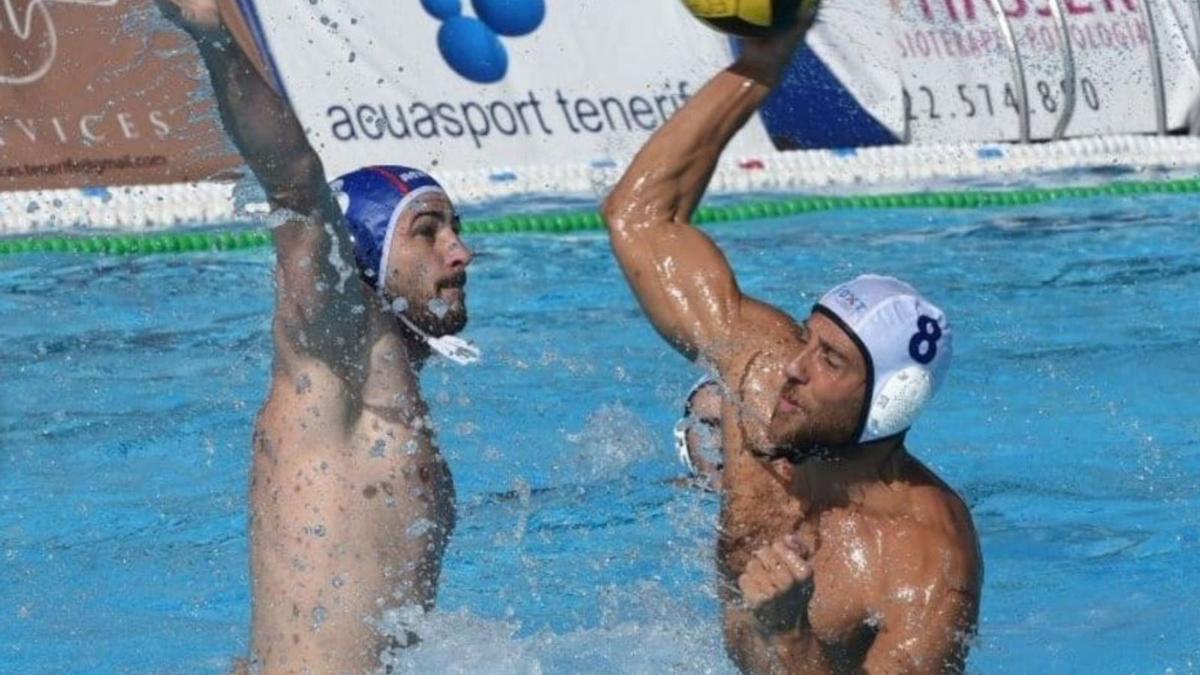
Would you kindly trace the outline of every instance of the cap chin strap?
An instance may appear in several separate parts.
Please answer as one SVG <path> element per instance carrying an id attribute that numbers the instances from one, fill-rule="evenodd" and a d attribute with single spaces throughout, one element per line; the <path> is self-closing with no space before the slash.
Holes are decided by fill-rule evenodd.
<path id="1" fill-rule="evenodd" d="M 402 312 L 394 312 L 395 316 L 413 332 L 422 338 L 432 351 L 460 365 L 470 365 L 478 362 L 481 357 L 481 350 L 466 340 L 453 336 L 434 337 L 417 327 L 413 321 Z"/>

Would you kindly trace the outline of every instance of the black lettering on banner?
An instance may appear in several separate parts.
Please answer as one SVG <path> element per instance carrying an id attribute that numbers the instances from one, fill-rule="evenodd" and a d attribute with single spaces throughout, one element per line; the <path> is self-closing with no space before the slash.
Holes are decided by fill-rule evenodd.
<path id="1" fill-rule="evenodd" d="M 621 101 L 614 97 L 605 97 L 601 99 L 601 104 L 609 129 L 615 130 L 616 126 L 614 120 L 611 110 L 614 106 L 622 118 L 626 130 L 632 129 L 629 119 L 625 111 Z"/>
<path id="2" fill-rule="evenodd" d="M 597 119 L 595 127 L 589 125 L 584 118 L 598 118 L 600 114 L 599 110 L 593 102 L 585 98 L 580 98 L 575 101 L 575 112 L 581 126 L 590 132 L 597 133 L 603 129 L 603 125 Z"/>
<path id="3" fill-rule="evenodd" d="M 1097 92 L 1095 87 L 1089 78 L 1083 78 L 1080 86 L 1086 105 L 1094 111 L 1099 110 L 1100 104 Z"/>
<path id="4" fill-rule="evenodd" d="M 1020 107 L 1011 85 L 1006 83 L 1004 89 L 1004 104 L 1020 114 Z"/>
<path id="5" fill-rule="evenodd" d="M 413 131 L 419 138 L 426 139 L 439 137 L 438 125 L 437 125 L 434 112 L 429 106 L 423 103 L 417 102 L 410 105 L 410 111 L 415 115 L 421 115 L 413 120 L 412 125 Z"/>
<path id="6" fill-rule="evenodd" d="M 640 96 L 635 96 L 630 99 L 630 114 L 634 121 L 641 129 L 649 131 L 653 130 L 659 125 L 653 120 L 654 110 L 649 101 Z M 643 116 L 650 116 L 649 123 L 642 121 Z"/>
<path id="7" fill-rule="evenodd" d="M 509 136 L 516 135 L 518 127 L 518 123 L 515 115 L 510 107 L 501 101 L 495 101 L 489 107 L 489 111 L 494 128 L 504 135 Z M 507 116 L 508 126 L 502 124 L 502 120 L 501 113 Z"/>
<path id="8" fill-rule="evenodd" d="M 936 106 L 934 96 L 932 90 L 924 85 L 919 88 L 924 91 L 929 101 L 929 119 L 940 119 L 940 115 L 936 114 Z"/>
<path id="9" fill-rule="evenodd" d="M 976 114 L 976 105 L 966 94 L 967 85 L 959 84 L 957 87 L 960 99 L 968 106 L 968 111 L 965 116 L 968 117 L 974 117 Z"/>
<path id="10" fill-rule="evenodd" d="M 337 105 L 327 108 L 327 116 L 334 117 L 335 113 L 340 114 L 341 120 L 335 120 L 331 126 L 331 130 L 335 138 L 342 141 L 345 141 L 357 139 L 357 133 L 349 112 L 347 109 L 340 105 Z"/>
<path id="11" fill-rule="evenodd" d="M 392 120 L 387 114 L 387 109 L 381 105 L 381 110 L 385 127 L 390 135 L 394 138 L 402 140 L 410 137 L 411 133 L 407 122 L 407 118 L 400 105 L 395 105 L 396 116 L 396 120 L 400 128 L 399 134 L 392 128 Z"/>
<path id="12" fill-rule="evenodd" d="M 994 109 L 991 98 L 990 89 L 986 84 L 981 84 L 976 86 L 983 91 L 988 111 L 988 116 L 994 116 Z"/>
<path id="13" fill-rule="evenodd" d="M 481 139 L 489 135 L 491 126 L 486 111 L 479 104 L 472 102 L 468 102 L 461 105 L 465 123 L 473 141 L 477 149 L 482 148 L 482 144 Z"/>
<path id="14" fill-rule="evenodd" d="M 907 122 L 953 118 L 996 117 L 997 111 L 993 99 L 993 86 L 997 89 L 994 95 L 1003 97 L 1003 106 L 1011 109 L 1015 114 L 1020 112 L 1019 101 L 1011 84 L 963 83 L 952 85 L 952 90 L 944 90 L 939 87 L 918 85 L 914 88 L 920 95 L 915 102 L 907 88 L 902 91 Z M 1057 86 L 1051 81 L 1035 80 L 1029 82 L 1029 103 L 1031 116 L 1039 111 L 1055 115 L 1062 108 L 1060 95 L 1065 96 L 1069 83 L 1065 81 L 1058 81 Z M 1084 77 L 1077 80 L 1077 89 L 1085 105 L 1092 111 L 1100 111 L 1101 103 L 1096 86 L 1090 78 Z"/>
<path id="15" fill-rule="evenodd" d="M 346 103 L 329 105 L 326 114 L 332 137 L 344 142 L 418 138 L 422 140 L 469 137 L 476 148 L 481 150 L 487 138 L 496 135 L 508 137 L 541 135 L 550 136 L 563 131 L 564 124 L 574 134 L 614 132 L 648 132 L 659 128 L 690 96 L 687 81 L 660 83 L 659 88 L 670 88 L 670 92 L 659 95 L 644 94 L 638 95 L 571 96 L 560 89 L 554 90 L 554 99 L 562 114 L 561 119 L 542 115 L 542 101 L 532 89 L 521 99 L 470 100 L 458 102 L 434 101 L 407 101 L 391 103 Z M 101 117 L 94 116 L 81 119 L 82 134 L 91 141 L 103 140 L 100 132 Z M 144 123 L 118 117 L 121 128 L 127 135 L 142 135 Z M 40 129 L 22 127 L 22 120 L 16 120 L 17 127 L 32 138 L 41 135 Z M 167 125 L 152 117 L 150 122 L 157 134 Z M 5 141 L 0 134 L 0 146 Z"/>
<path id="16" fill-rule="evenodd" d="M 1058 105 L 1052 94 L 1050 84 L 1044 81 L 1038 81 L 1036 85 L 1039 95 L 1040 93 L 1043 109 L 1052 113 L 1057 111 Z"/>
<path id="17" fill-rule="evenodd" d="M 442 126 L 447 136 L 455 138 L 461 137 L 466 132 L 461 122 L 454 115 L 454 107 L 448 103 L 442 103 L 435 106 L 435 111 L 444 124 Z"/>
<path id="18" fill-rule="evenodd" d="M 356 110 L 356 119 L 363 135 L 369 139 L 376 140 L 383 138 L 384 134 L 382 121 L 380 119 L 377 112 L 373 106 L 361 105 Z"/>

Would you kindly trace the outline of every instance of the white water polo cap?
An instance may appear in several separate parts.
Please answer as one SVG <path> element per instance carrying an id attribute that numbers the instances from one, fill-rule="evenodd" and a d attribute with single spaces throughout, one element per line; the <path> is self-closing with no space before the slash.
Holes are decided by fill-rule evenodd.
<path id="1" fill-rule="evenodd" d="M 886 438 L 906 431 L 946 378 L 952 355 L 952 331 L 944 313 L 923 297 L 911 286 L 894 278 L 875 275 L 863 275 L 828 291 L 814 307 L 814 312 L 821 312 L 840 326 L 855 342 L 864 356 L 867 370 L 867 399 L 858 428 L 858 442 L 863 443 Z"/>

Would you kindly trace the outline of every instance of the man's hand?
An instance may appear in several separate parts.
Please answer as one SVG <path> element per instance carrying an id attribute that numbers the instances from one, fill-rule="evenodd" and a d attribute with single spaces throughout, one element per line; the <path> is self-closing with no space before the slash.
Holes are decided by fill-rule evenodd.
<path id="1" fill-rule="evenodd" d="M 771 632 L 785 632 L 797 628 L 806 617 L 808 606 L 813 590 L 812 569 L 808 561 L 812 550 L 794 533 L 755 551 L 738 582 L 745 603 L 765 630 Z"/>
<path id="2" fill-rule="evenodd" d="M 806 3 L 806 7 L 790 28 L 765 37 L 741 39 L 741 55 L 734 67 L 746 75 L 769 85 L 773 84 L 790 62 L 793 53 L 802 41 L 813 24 L 816 16 L 816 2 Z"/>
<path id="3" fill-rule="evenodd" d="M 224 34 L 224 30 L 221 20 L 217 0 L 155 0 L 163 16 L 182 28 L 198 41 L 215 38 Z"/>

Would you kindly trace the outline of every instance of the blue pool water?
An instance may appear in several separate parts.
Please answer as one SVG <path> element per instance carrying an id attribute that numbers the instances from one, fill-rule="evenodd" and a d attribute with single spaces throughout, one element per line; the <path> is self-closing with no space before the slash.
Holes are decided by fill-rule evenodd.
<path id="1" fill-rule="evenodd" d="M 1062 202 L 1027 210 L 830 212 L 788 220 L 718 226 L 709 230 L 729 254 L 747 291 L 801 314 L 824 288 L 861 271 L 878 271 L 910 279 L 948 310 L 957 327 L 956 360 L 949 383 L 910 437 L 912 449 L 965 495 L 979 527 L 987 569 L 980 632 L 969 663 L 976 673 L 1184 673 L 1200 671 L 1200 263 L 1199 197 L 1177 196 Z M 249 613 L 245 519 L 251 421 L 264 395 L 270 358 L 271 251 L 141 258 L 0 257 L 0 672 L 217 673 L 246 650 Z M 730 673 L 718 631 L 712 552 L 716 498 L 669 484 L 678 473 L 669 431 L 694 370 L 652 334 L 614 265 L 603 235 L 476 237 L 469 335 L 487 351 L 484 364 L 468 369 L 433 363 L 423 378 L 458 485 L 460 524 L 448 553 L 438 613 L 429 620 L 421 647 L 398 656 L 405 671 L 428 673 Z"/>

